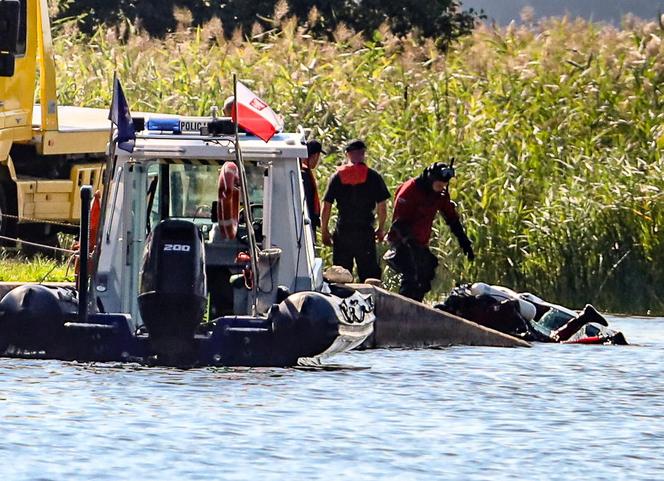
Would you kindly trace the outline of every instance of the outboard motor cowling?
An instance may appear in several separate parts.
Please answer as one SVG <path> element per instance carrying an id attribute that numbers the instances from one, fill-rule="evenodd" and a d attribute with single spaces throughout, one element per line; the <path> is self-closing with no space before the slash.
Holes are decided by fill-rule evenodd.
<path id="1" fill-rule="evenodd" d="M 140 313 L 149 335 L 152 348 L 161 360 L 176 362 L 180 359 L 188 357 L 193 353 L 195 328 L 203 321 L 207 300 L 204 248 L 202 234 L 193 222 L 173 219 L 166 219 L 159 223 L 148 236 L 141 274 L 138 300 Z"/>

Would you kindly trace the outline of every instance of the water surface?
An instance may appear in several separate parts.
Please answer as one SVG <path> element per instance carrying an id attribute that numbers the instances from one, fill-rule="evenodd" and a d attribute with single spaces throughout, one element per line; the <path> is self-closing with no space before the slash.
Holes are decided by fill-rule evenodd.
<path id="1" fill-rule="evenodd" d="M 436 350 L 381 350 L 347 353 L 328 362 L 346 366 L 338 369 L 199 369 L 186 371 L 115 364 L 88 364 L 0 359 L 0 480 L 161 480 L 165 479 L 352 480 L 617 479 L 664 480 L 664 356 L 664 319 L 621 318 L 609 320 L 637 345 L 624 347 L 539 344 L 531 349 L 458 347 Z"/>

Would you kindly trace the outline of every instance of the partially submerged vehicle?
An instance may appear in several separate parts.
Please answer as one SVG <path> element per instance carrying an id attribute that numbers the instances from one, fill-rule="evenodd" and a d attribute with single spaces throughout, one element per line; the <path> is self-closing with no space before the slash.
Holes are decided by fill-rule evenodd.
<path id="1" fill-rule="evenodd" d="M 582 311 L 576 312 L 560 305 L 550 303 L 530 293 L 518 293 L 508 288 L 478 282 L 471 285 L 465 284 L 454 288 L 443 302 L 435 305 L 438 309 L 464 318 L 476 323 L 528 341 L 594 344 L 608 344 L 625 345 L 627 341 L 622 333 L 608 328 L 608 322 L 592 305 L 587 304 Z"/>
<path id="2" fill-rule="evenodd" d="M 371 334 L 374 322 L 372 297 L 349 288 L 332 294 L 323 280 L 321 259 L 316 257 L 299 170 L 299 159 L 307 155 L 303 132 L 276 134 L 268 143 L 248 134 L 227 135 L 234 127 L 229 119 L 161 117 L 133 119 L 137 132 L 132 152 L 111 148 L 107 170 L 110 174 L 97 233 L 91 236 L 92 261 L 80 263 L 78 289 L 25 284 L 12 290 L 0 301 L 0 355 L 87 361 L 136 361 L 169 365 L 290 366 L 301 358 L 322 357 L 354 348 Z M 87 235 L 91 189 L 82 189 L 81 259 L 89 258 Z"/>

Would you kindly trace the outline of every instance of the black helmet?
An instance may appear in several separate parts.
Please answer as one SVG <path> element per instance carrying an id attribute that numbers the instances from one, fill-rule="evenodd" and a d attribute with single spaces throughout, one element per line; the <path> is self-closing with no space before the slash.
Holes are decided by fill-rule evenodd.
<path id="1" fill-rule="evenodd" d="M 440 181 L 448 182 L 451 178 L 455 176 L 455 171 L 453 167 L 453 160 L 449 165 L 442 162 L 436 162 L 426 167 L 416 179 L 416 182 L 419 187 L 428 191 L 433 190 L 433 182 Z"/>
<path id="2" fill-rule="evenodd" d="M 448 182 L 451 178 L 455 176 L 455 171 L 452 166 L 442 162 L 436 162 L 426 167 L 423 173 L 424 177 L 430 182 L 437 181 L 443 181 Z"/>

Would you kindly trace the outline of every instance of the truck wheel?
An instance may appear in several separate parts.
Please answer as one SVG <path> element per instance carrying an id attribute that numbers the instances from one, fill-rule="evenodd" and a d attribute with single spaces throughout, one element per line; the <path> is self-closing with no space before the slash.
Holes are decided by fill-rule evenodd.
<path id="1" fill-rule="evenodd" d="M 7 215 L 15 216 L 16 214 L 15 210 L 10 209 L 6 193 L 6 185 L 0 182 L 0 236 L 15 238 L 16 234 L 16 219 L 13 217 L 7 217 Z M 0 246 L 14 246 L 16 243 L 0 237 Z"/>

